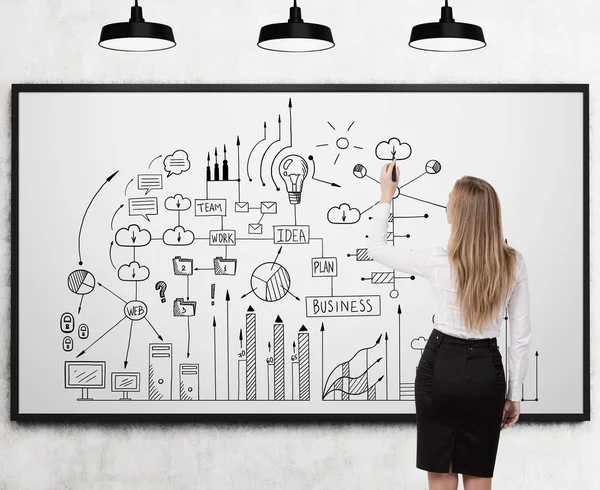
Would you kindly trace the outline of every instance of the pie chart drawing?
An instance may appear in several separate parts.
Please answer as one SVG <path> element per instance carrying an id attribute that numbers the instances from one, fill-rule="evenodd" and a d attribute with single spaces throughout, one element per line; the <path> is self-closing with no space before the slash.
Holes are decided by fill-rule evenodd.
<path id="1" fill-rule="evenodd" d="M 254 271 L 251 276 L 251 286 L 255 295 L 262 300 L 268 302 L 274 302 L 280 300 L 288 293 L 291 283 L 289 272 L 282 265 L 272 262 L 260 264 Z"/>
<path id="2" fill-rule="evenodd" d="M 74 293 L 80 295 L 86 295 L 90 293 L 94 290 L 96 282 L 93 274 L 88 271 L 84 270 L 75 270 L 68 276 L 67 281 L 68 288 Z"/>
<path id="3" fill-rule="evenodd" d="M 425 169 L 428 174 L 437 174 L 441 169 L 441 164 L 436 160 L 430 160 L 425 164 Z"/>

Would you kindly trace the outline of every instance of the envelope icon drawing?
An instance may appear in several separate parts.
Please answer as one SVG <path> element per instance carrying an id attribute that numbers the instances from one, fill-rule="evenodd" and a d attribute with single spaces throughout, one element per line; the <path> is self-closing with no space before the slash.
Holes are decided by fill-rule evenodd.
<path id="1" fill-rule="evenodd" d="M 251 234 L 262 234 L 263 230 L 263 228 L 262 224 L 258 223 L 254 224 L 250 223 L 249 225 L 248 223 L 248 233 Z"/>
<path id="2" fill-rule="evenodd" d="M 261 202 L 261 205 L 260 210 L 262 214 L 276 214 L 277 212 L 277 202 L 265 201 L 267 202 Z"/>
<path id="3" fill-rule="evenodd" d="M 249 211 L 249 203 L 247 202 L 236 202 L 235 205 L 235 212 L 242 213 L 248 213 Z"/>

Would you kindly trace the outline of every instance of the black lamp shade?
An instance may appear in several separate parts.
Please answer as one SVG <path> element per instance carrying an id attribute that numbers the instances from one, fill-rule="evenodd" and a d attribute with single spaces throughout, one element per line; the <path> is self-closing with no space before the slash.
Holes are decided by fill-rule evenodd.
<path id="1" fill-rule="evenodd" d="M 261 28 L 258 42 L 258 46 L 264 49 L 283 52 L 309 52 L 326 50 L 335 46 L 330 28 L 324 25 L 308 23 L 279 23 L 267 25 Z"/>
<path id="2" fill-rule="evenodd" d="M 409 45 L 414 48 L 422 50 L 431 51 L 451 52 L 470 51 L 480 49 L 486 46 L 486 42 L 484 36 L 482 28 L 476 25 L 472 24 L 456 22 L 452 15 L 452 8 L 448 6 L 446 1 L 446 6 L 442 8 L 442 15 L 439 22 L 426 23 L 417 25 L 413 27 L 410 38 Z"/>
<path id="3" fill-rule="evenodd" d="M 131 8 L 131 17 L 129 22 L 124 22 L 109 24 L 102 28 L 99 43 L 101 47 L 112 50 L 137 52 L 148 51 L 158 51 L 173 48 L 176 44 L 172 28 L 167 25 L 156 23 L 147 22 L 143 19 L 141 7 L 137 7 L 137 1 L 135 6 Z"/>
<path id="4" fill-rule="evenodd" d="M 290 17 L 287 23 L 282 23 L 270 24 L 261 28 L 257 45 L 261 48 L 272 51 L 289 52 L 310 52 L 327 50 L 335 46 L 331 30 L 330 28 L 324 25 L 309 23 L 305 23 L 301 16 L 301 10 L 294 0 L 294 5 L 290 9 Z"/>

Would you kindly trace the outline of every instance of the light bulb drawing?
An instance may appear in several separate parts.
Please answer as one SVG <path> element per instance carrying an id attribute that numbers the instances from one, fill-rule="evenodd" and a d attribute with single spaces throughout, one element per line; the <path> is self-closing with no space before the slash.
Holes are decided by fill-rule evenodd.
<path id="1" fill-rule="evenodd" d="M 290 203 L 295 205 L 301 203 L 301 194 L 303 189 L 303 185 L 308 173 L 309 168 L 308 164 L 304 158 L 298 155 L 292 154 L 284 157 L 278 165 L 279 173 L 285 184 L 288 194 Z"/>

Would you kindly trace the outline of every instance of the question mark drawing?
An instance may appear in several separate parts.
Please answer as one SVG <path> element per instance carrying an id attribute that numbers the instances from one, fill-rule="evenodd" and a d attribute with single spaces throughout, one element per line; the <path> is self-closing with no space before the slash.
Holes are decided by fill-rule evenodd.
<path id="1" fill-rule="evenodd" d="M 164 281 L 160 281 L 156 283 L 155 288 L 157 291 L 161 291 L 159 293 L 161 300 L 162 303 L 166 303 L 165 292 L 167 288 L 167 284 Z"/>

